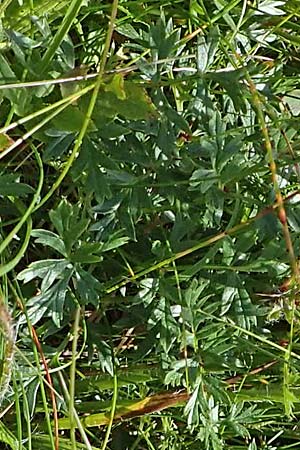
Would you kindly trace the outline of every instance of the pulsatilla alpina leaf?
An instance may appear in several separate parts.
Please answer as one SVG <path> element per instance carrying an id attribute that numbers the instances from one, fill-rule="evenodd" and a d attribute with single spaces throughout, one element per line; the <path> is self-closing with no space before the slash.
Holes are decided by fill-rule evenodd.
<path id="1" fill-rule="evenodd" d="M 101 284 L 92 274 L 85 270 L 80 267 L 77 267 L 75 272 L 74 277 L 76 281 L 76 288 L 78 292 L 82 304 L 87 304 L 89 303 L 95 306 L 97 306 L 99 302 L 99 297 L 101 290 Z"/>
<path id="2" fill-rule="evenodd" d="M 96 254 L 101 251 L 102 247 L 101 243 L 94 242 L 96 243 L 90 243 L 84 242 L 70 254 L 70 260 L 74 263 L 82 263 L 80 264 L 95 263 L 102 261 L 102 257 Z"/>
<path id="3" fill-rule="evenodd" d="M 72 268 L 65 270 L 62 279 L 60 279 L 48 289 L 47 289 L 36 296 L 31 298 L 27 303 L 27 309 L 28 315 L 32 323 L 33 324 L 37 323 L 42 317 L 51 317 L 55 325 L 59 328 L 63 318 L 64 308 L 65 299 L 67 294 L 69 281 L 72 274 L 73 270 Z"/>
<path id="4" fill-rule="evenodd" d="M 50 288 L 55 280 L 62 276 L 66 269 L 70 268 L 69 262 L 64 259 L 59 260 L 57 259 L 50 259 L 48 260 L 42 260 L 33 262 L 25 269 L 18 274 L 18 279 L 24 281 L 22 282 L 27 283 L 36 278 L 40 278 L 42 281 L 42 290 L 44 291 Z"/>
<path id="5" fill-rule="evenodd" d="M 37 229 L 32 231 L 32 236 L 36 238 L 35 242 L 50 247 L 59 253 L 64 256 L 66 256 L 66 249 L 63 241 L 57 234 L 47 230 L 39 229 Z"/>
<path id="6" fill-rule="evenodd" d="M 64 243 L 66 250 L 67 254 L 69 254 L 73 245 L 77 242 L 80 236 L 84 233 L 88 226 L 90 222 L 89 218 L 81 217 L 80 210 L 79 206 L 73 205 L 65 200 L 62 200 L 59 204 L 56 209 L 50 211 L 49 215 L 52 222 L 59 234 Z"/>

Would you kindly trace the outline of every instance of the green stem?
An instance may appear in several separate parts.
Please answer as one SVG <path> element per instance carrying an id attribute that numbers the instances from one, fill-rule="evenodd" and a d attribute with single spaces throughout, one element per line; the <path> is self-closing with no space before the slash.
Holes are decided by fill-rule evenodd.
<path id="1" fill-rule="evenodd" d="M 79 305 L 76 310 L 74 323 L 73 330 L 72 353 L 72 363 L 70 367 L 70 376 L 69 393 L 70 391 L 69 398 L 69 407 L 70 427 L 70 431 L 72 450 L 76 450 L 77 446 L 76 443 L 75 428 L 75 421 L 73 413 L 75 409 L 75 385 L 76 367 L 76 363 L 77 345 L 79 333 L 79 324 L 81 313 L 81 309 Z"/>
<path id="2" fill-rule="evenodd" d="M 26 432 L 27 436 L 27 450 L 32 450 L 32 432 L 31 423 L 30 410 L 28 402 L 28 398 L 26 393 L 26 389 L 23 382 L 21 373 L 20 376 L 20 382 L 22 390 L 23 406 L 23 415 L 26 422 L 27 428 Z"/>
<path id="3" fill-rule="evenodd" d="M 10 283 L 10 287 L 21 306 L 22 311 L 25 316 L 27 325 L 29 332 L 31 338 L 34 358 L 35 366 L 28 359 L 24 353 L 16 346 L 15 349 L 17 353 L 21 356 L 36 374 L 38 378 L 39 382 L 39 386 L 41 394 L 43 407 L 44 409 L 48 433 L 50 442 L 51 450 L 58 450 L 55 446 L 52 427 L 50 418 L 51 414 L 48 406 L 48 402 L 44 383 L 46 383 L 51 390 L 51 387 L 43 377 L 40 362 L 40 357 L 36 346 L 34 342 L 34 339 L 32 331 L 32 325 L 28 316 L 24 299 L 21 290 L 17 284 L 17 290 L 14 288 L 12 283 Z M 55 392 L 56 396 L 58 394 Z"/>
<path id="4" fill-rule="evenodd" d="M 186 386 L 188 393 L 190 389 L 189 377 L 189 373 L 187 361 L 188 357 L 187 348 L 187 336 L 185 322 L 183 315 L 181 313 L 182 325 L 182 343 L 185 361 L 185 372 Z M 181 287 L 180 283 L 180 279 L 176 264 L 176 261 L 173 261 L 172 264 L 175 277 L 176 284 L 179 304 L 182 305 L 183 303 Z M 171 255 L 172 253 L 172 249 L 170 243 L 168 239 L 166 239 L 166 241 L 167 247 L 170 253 Z M 192 327 L 192 332 L 195 337 L 195 331 L 193 328 L 193 324 Z M 197 351 L 197 345 L 195 345 L 195 351 Z"/>
<path id="5" fill-rule="evenodd" d="M 94 88 L 88 107 L 84 122 L 78 136 L 71 154 L 62 172 L 56 181 L 40 203 L 39 207 L 46 203 L 60 185 L 63 180 L 69 171 L 75 159 L 78 155 L 92 115 L 96 102 L 102 82 L 103 76 L 105 72 L 105 67 L 108 56 L 115 22 L 117 12 L 118 0 L 114 0 L 112 7 L 111 17 L 108 30 L 105 44 L 101 60 L 100 65 L 98 76 L 95 83 Z"/>
<path id="6" fill-rule="evenodd" d="M 14 237 L 19 231 L 25 222 L 27 221 L 27 230 L 25 238 L 23 243 L 20 249 L 15 257 L 5 265 L 1 266 L 0 271 L 0 276 L 1 276 L 13 269 L 23 256 L 29 243 L 30 235 L 32 226 L 32 222 L 30 216 L 33 211 L 35 206 L 39 199 L 44 179 L 43 165 L 39 154 L 34 146 L 34 151 L 37 161 L 40 173 L 38 187 L 28 208 L 24 212 L 24 207 L 20 201 L 14 198 L 14 202 L 16 206 L 23 214 L 21 219 L 13 229 L 1 243 L 0 246 L 0 255 L 10 243 Z"/>
<path id="7" fill-rule="evenodd" d="M 113 395 L 111 407 L 111 411 L 110 418 L 107 428 L 103 444 L 101 450 L 105 450 L 107 446 L 108 441 L 111 431 L 115 414 L 117 404 L 118 390 L 117 373 L 116 368 L 114 365 L 113 383 L 114 381 Z M 113 353 L 113 348 L 112 351 Z"/>
<path id="8" fill-rule="evenodd" d="M 74 21 L 83 1 L 84 0 L 73 0 L 69 7 L 67 12 L 65 16 L 50 45 L 44 55 L 41 62 L 41 70 L 43 74 L 47 70 L 49 65 L 62 41 L 68 32 L 73 22 Z"/>
<path id="9" fill-rule="evenodd" d="M 74 408 L 72 412 L 72 414 L 76 422 L 76 424 L 81 435 L 82 439 L 85 444 L 87 448 L 87 450 L 93 450 L 88 438 L 86 434 L 83 426 L 79 418 L 75 408 Z M 64 396 L 65 396 L 67 402 L 70 403 L 69 394 L 64 378 L 61 372 L 59 370 L 58 374 L 62 388 L 64 392 Z"/>
<path id="10" fill-rule="evenodd" d="M 16 376 L 13 376 L 13 380 L 14 398 L 14 403 L 15 407 L 17 435 L 20 450 L 22 447 L 22 418 L 20 405 L 20 401 L 17 383 L 15 377 Z"/>

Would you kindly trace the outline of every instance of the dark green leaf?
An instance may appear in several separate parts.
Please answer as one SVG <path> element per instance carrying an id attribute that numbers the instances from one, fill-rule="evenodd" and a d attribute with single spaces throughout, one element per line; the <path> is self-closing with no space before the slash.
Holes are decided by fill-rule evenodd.
<path id="1" fill-rule="evenodd" d="M 76 280 L 76 288 L 78 291 L 79 296 L 83 304 L 91 304 L 97 307 L 99 302 L 99 296 L 101 285 L 97 279 L 92 275 L 88 272 L 78 267 L 74 275 Z"/>
<path id="2" fill-rule="evenodd" d="M 63 240 L 56 234 L 50 231 L 41 229 L 37 229 L 32 231 L 32 236 L 36 238 L 35 242 L 52 248 L 61 254 L 61 255 L 66 256 L 66 249 Z"/>
<path id="3" fill-rule="evenodd" d="M 34 189 L 28 185 L 20 182 L 20 176 L 17 174 L 7 174 L 5 175 L 0 175 L 0 195 L 3 196 L 23 196 L 34 193 Z"/>
<path id="4" fill-rule="evenodd" d="M 32 324 L 36 324 L 42 317 L 51 317 L 54 323 L 58 327 L 60 327 L 60 324 L 63 318 L 64 306 L 65 298 L 67 293 L 68 285 L 72 272 L 70 269 L 64 273 L 64 277 L 51 287 L 40 294 L 30 299 L 27 304 L 27 312 Z"/>

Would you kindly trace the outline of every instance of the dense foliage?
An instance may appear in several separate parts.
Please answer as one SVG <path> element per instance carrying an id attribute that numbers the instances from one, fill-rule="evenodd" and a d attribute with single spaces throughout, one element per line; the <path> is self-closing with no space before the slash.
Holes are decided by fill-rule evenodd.
<path id="1" fill-rule="evenodd" d="M 296 0 L 282 1 L 186 0 L 100 2 L 92 0 L 55 1 L 7 0 L 0 7 L 1 31 L 0 70 L 1 122 L 0 138 L 1 286 L 1 405 L 0 439 L 5 449 L 236 449 L 285 449 L 299 446 L 299 321 L 298 306 L 300 225 L 299 184 L 299 6 Z"/>

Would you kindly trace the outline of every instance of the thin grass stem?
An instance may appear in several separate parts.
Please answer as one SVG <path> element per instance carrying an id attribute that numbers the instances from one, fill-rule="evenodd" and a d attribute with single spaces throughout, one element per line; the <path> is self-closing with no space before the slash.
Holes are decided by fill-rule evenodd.
<path id="1" fill-rule="evenodd" d="M 77 446 L 76 444 L 75 427 L 75 421 L 73 413 L 75 409 L 75 390 L 76 368 L 76 362 L 77 346 L 79 334 L 79 325 L 81 314 L 81 310 L 80 306 L 77 306 L 73 328 L 72 353 L 72 363 L 70 367 L 69 395 L 69 406 L 70 428 L 70 434 L 71 440 L 72 450 L 76 450 Z"/>
<path id="2" fill-rule="evenodd" d="M 78 136 L 71 154 L 66 163 L 64 168 L 56 181 L 45 196 L 41 201 L 39 205 L 39 208 L 46 203 L 60 185 L 63 180 L 69 171 L 75 159 L 78 155 L 82 145 L 83 139 L 87 131 L 88 127 L 96 102 L 99 92 L 101 86 L 103 81 L 103 76 L 105 72 L 105 68 L 111 42 L 114 26 L 115 21 L 117 13 L 118 1 L 114 0 L 112 7 L 112 11 L 109 25 L 105 43 L 100 64 L 99 72 L 95 83 L 91 98 L 89 103 L 84 121 Z"/>

